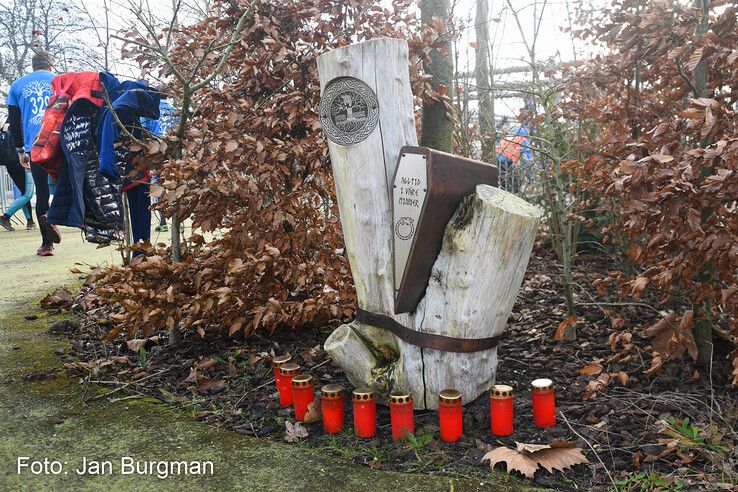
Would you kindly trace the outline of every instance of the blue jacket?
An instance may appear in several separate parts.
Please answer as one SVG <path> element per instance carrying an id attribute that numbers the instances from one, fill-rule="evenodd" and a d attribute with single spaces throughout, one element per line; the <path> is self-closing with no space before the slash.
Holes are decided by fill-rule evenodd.
<path id="1" fill-rule="evenodd" d="M 125 81 L 121 82 L 113 75 L 108 72 L 100 72 L 100 79 L 107 92 L 115 112 L 122 124 L 128 127 L 138 123 L 141 117 L 155 119 L 159 119 L 160 115 L 159 104 L 161 97 L 161 93 L 143 81 Z M 120 176 L 115 157 L 114 144 L 118 137 L 120 130 L 111 110 L 105 105 L 101 111 L 96 130 L 96 140 L 100 158 L 99 172 L 115 180 L 119 180 Z"/>

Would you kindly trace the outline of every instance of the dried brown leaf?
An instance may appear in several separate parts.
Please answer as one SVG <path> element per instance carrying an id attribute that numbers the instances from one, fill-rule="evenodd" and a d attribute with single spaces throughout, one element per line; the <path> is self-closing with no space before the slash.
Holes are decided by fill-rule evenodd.
<path id="1" fill-rule="evenodd" d="M 227 386 L 225 381 L 218 379 L 203 377 L 199 377 L 197 391 L 200 393 L 216 393 L 225 390 Z"/>
<path id="2" fill-rule="evenodd" d="M 596 375 L 602 372 L 603 368 L 601 364 L 595 363 L 591 363 L 579 369 L 579 373 L 582 375 Z"/>
<path id="3" fill-rule="evenodd" d="M 321 408 L 321 399 L 316 399 L 308 404 L 308 408 L 307 412 L 304 417 L 304 423 L 313 423 L 321 421 L 322 417 Z"/>
<path id="4" fill-rule="evenodd" d="M 495 448 L 485 454 L 482 458 L 482 462 L 488 461 L 492 469 L 497 463 L 506 462 L 508 472 L 517 471 L 532 479 L 538 468 L 542 467 L 550 473 L 556 470 L 562 471 L 574 465 L 589 463 L 588 459 L 584 456 L 580 448 L 562 447 L 553 448 L 549 445 L 525 444 L 516 442 L 516 449 L 511 449 L 503 446 Z"/>
<path id="5" fill-rule="evenodd" d="M 293 423 L 289 421 L 286 421 L 285 424 L 286 429 L 285 433 L 284 440 L 288 442 L 298 442 L 302 438 L 306 438 L 309 434 L 307 430 L 301 423 L 297 422 Z"/>
<path id="6" fill-rule="evenodd" d="M 65 308 L 70 307 L 74 300 L 71 292 L 67 289 L 62 287 L 45 296 L 38 304 L 47 309 L 52 308 Z"/>

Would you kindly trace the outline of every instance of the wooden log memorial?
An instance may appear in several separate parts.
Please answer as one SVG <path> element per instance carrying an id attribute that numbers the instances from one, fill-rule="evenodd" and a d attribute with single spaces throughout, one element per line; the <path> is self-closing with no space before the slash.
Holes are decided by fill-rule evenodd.
<path id="1" fill-rule="evenodd" d="M 493 384 L 497 365 L 497 343 L 504 330 L 523 279 L 541 216 L 539 210 L 515 195 L 496 188 L 497 167 L 417 147 L 413 99 L 410 89 L 408 47 L 404 40 L 382 38 L 342 47 L 317 58 L 321 84 L 321 123 L 327 135 L 342 226 L 358 300 L 357 320 L 336 328 L 323 345 L 335 363 L 342 368 L 353 385 L 374 388 L 379 402 L 386 402 L 391 391 L 409 391 L 417 409 L 438 409 L 438 391 L 449 387 L 461 391 L 465 402 L 473 401 Z"/>

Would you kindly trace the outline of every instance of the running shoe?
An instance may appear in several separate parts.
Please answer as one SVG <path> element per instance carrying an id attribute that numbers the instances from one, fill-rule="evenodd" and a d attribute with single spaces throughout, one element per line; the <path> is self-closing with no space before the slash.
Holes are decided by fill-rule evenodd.
<path id="1" fill-rule="evenodd" d="M 0 225 L 4 228 L 9 231 L 14 231 L 15 229 L 12 225 L 9 218 L 8 218 L 4 216 L 0 216 Z"/>
<path id="2" fill-rule="evenodd" d="M 37 255 L 46 257 L 47 256 L 53 256 L 53 249 L 54 251 L 53 245 L 49 245 L 43 244 L 42 245 L 37 251 Z"/>
<path id="3" fill-rule="evenodd" d="M 32 230 L 36 228 L 36 226 L 35 222 L 31 220 L 32 221 L 28 221 L 27 224 L 26 229 L 28 230 Z"/>

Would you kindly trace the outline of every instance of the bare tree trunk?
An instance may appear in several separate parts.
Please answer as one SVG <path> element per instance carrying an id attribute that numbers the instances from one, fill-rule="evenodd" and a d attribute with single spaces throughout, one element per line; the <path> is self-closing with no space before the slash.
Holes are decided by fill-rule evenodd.
<path id="1" fill-rule="evenodd" d="M 494 96 L 490 77 L 491 63 L 491 47 L 489 43 L 488 0 L 477 0 L 476 5 L 475 32 L 476 30 L 475 75 L 479 104 L 478 112 L 479 116 L 479 124 L 482 154 L 481 161 L 495 163 L 495 119 Z"/>
<path id="2" fill-rule="evenodd" d="M 453 121 L 448 117 L 443 102 L 435 101 L 430 104 L 423 102 L 421 139 L 419 145 L 447 152 L 452 151 Z M 445 86 L 447 95 L 451 97 L 453 82 L 453 64 L 451 56 L 452 48 L 449 34 L 445 33 L 441 35 L 444 41 L 442 47 L 443 52 L 437 49 L 431 50 L 430 55 L 431 63 L 424 64 L 424 68 L 427 73 L 432 74 L 431 85 L 436 91 Z M 450 0 L 421 0 L 420 4 L 421 16 L 421 21 L 423 25 L 432 23 L 434 16 L 447 20 L 450 14 Z"/>
<path id="3" fill-rule="evenodd" d="M 713 355 L 713 341 L 712 302 L 704 299 L 693 304 L 694 322 L 693 334 L 698 350 L 697 362 L 706 367 L 711 364 Z M 706 62 L 703 58 L 692 71 L 694 91 L 694 98 L 707 97 L 707 71 Z M 693 7 L 702 13 L 702 15 L 694 36 L 700 39 L 708 30 L 710 4 L 709 0 L 694 0 Z M 700 268 L 696 274 L 697 282 L 711 283 L 712 273 L 712 264 L 706 264 Z M 702 209 L 701 214 L 703 222 L 707 220 L 711 214 L 711 209 Z M 703 178 L 713 173 L 709 168 L 702 172 Z M 712 142 L 706 141 L 701 144 L 706 147 Z"/>

